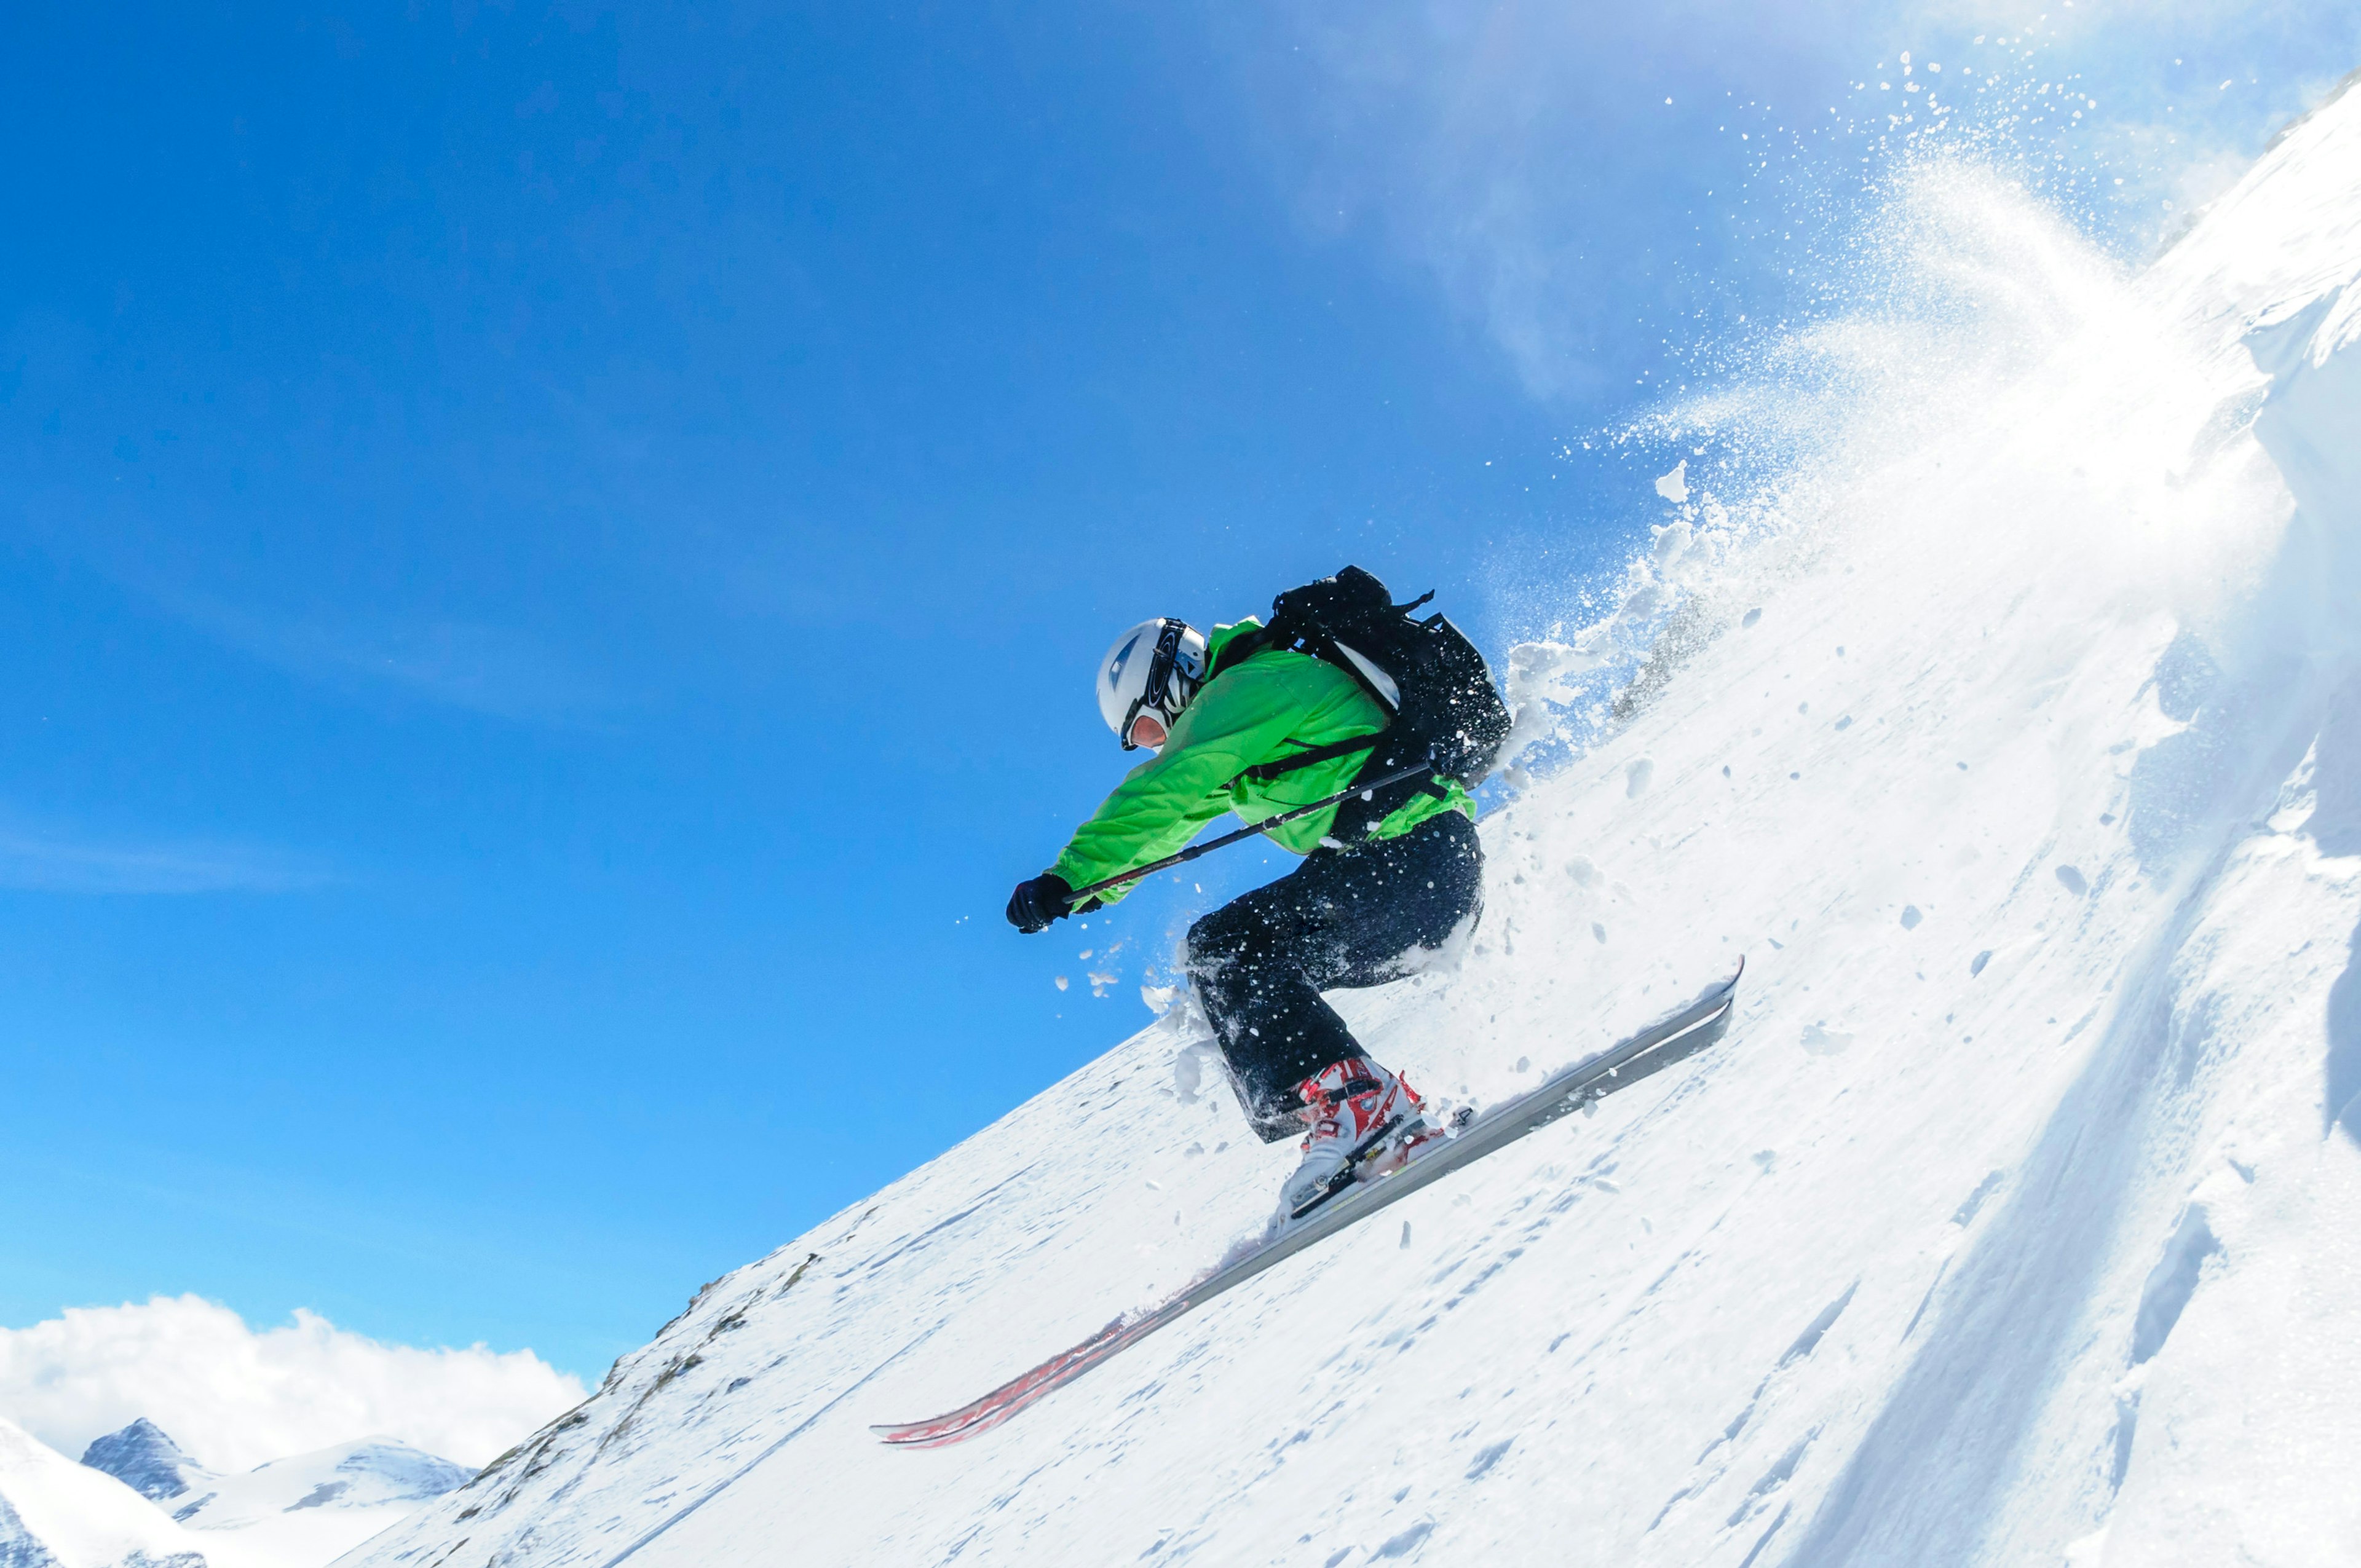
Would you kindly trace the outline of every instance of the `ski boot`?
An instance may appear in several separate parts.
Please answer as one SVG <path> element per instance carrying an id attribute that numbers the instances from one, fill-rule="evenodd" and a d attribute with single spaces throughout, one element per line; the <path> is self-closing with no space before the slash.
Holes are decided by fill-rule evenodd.
<path id="1" fill-rule="evenodd" d="M 1422 1101 L 1404 1080 L 1366 1057 L 1355 1056 L 1331 1065 L 1299 1086 L 1311 1130 L 1302 1144 L 1303 1160 L 1283 1186 L 1279 1209 L 1282 1222 L 1300 1219 L 1357 1180 L 1384 1175 L 1407 1163 L 1414 1148 L 1444 1134 L 1444 1128 L 1428 1115 Z"/>

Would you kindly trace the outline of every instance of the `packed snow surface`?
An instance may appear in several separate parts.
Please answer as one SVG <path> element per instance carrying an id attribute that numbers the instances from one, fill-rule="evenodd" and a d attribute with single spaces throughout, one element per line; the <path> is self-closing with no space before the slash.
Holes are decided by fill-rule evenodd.
<path id="1" fill-rule="evenodd" d="M 1903 306 L 1807 334 L 1759 387 L 1663 415 L 1668 517 L 1616 615 L 1660 634 L 1609 723 L 1486 821 L 1488 913 L 1458 964 L 1339 1003 L 1370 1047 L 1435 1097 L 1482 1103 L 1533 1082 L 1748 959 L 1740 1017 L 1722 1047 L 1470 1168 L 1238 1289 L 983 1439 L 937 1453 L 882 1448 L 867 1424 L 941 1412 L 1185 1283 L 1259 1227 L 1293 1151 L 1253 1142 L 1178 1013 L 846 1214 L 711 1286 L 580 1408 L 353 1558 L 351 1565 L 887 1563 L 1525 1562 L 1684 1564 L 2320 1564 L 2361 1563 L 2361 93 L 2304 121 L 2158 263 L 2126 278 L 2025 199 L 1969 170 L 1928 169 L 1891 214 Z M 1546 685 L 1578 704 L 1612 629 L 1589 629 L 1509 662 L 1527 687 L 1520 736 L 1547 740 Z M 1776 482 L 1717 478 L 1717 450 L 1784 451 Z"/>
<path id="2" fill-rule="evenodd" d="M 151 1502 L 116 1477 L 65 1458 L 5 1420 L 0 1420 L 0 1563 L 9 1568 L 208 1568 L 201 1546 Z"/>

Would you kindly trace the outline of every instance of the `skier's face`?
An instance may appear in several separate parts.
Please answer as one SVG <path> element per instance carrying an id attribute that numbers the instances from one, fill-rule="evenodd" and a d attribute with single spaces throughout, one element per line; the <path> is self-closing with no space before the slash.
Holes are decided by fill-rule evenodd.
<path id="1" fill-rule="evenodd" d="M 1151 750 L 1159 749 L 1168 740 L 1168 732 L 1160 716 L 1151 711 L 1144 710 L 1134 718 L 1127 738 L 1134 746 Z"/>

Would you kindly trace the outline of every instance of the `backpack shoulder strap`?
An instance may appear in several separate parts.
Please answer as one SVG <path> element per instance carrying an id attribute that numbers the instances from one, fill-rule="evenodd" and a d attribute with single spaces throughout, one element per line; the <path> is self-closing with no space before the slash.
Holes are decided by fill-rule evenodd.
<path id="1" fill-rule="evenodd" d="M 1281 636 L 1271 625 L 1265 625 L 1252 631 L 1239 634 L 1224 643 L 1205 677 L 1210 680 L 1257 654 L 1281 643 Z"/>
<path id="2" fill-rule="evenodd" d="M 1297 630 L 1274 623 L 1232 640 L 1224 649 L 1208 675 L 1209 680 L 1262 652 L 1277 650 L 1299 651 L 1344 671 L 1391 716 L 1392 707 L 1354 661 L 1336 654 L 1328 638 L 1304 635 Z M 1263 784 L 1290 773 L 1340 757 L 1374 749 L 1382 740 L 1382 730 L 1315 747 L 1246 769 L 1237 777 Z"/>

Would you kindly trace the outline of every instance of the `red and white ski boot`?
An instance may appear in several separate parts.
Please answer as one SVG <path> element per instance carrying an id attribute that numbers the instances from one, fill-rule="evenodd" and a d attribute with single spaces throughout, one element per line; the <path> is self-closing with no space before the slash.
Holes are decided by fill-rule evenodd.
<path id="1" fill-rule="evenodd" d="M 1331 1065 L 1299 1086 L 1311 1130 L 1301 1146 L 1304 1158 L 1282 1188 L 1280 1212 L 1288 1220 L 1300 1219 L 1357 1180 L 1381 1176 L 1406 1164 L 1415 1147 L 1444 1135 L 1444 1129 L 1428 1115 L 1421 1097 L 1401 1079 L 1366 1057 L 1355 1056 Z"/>

